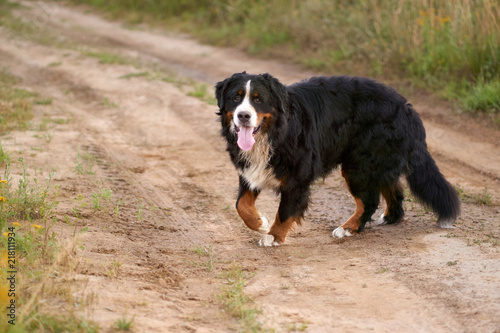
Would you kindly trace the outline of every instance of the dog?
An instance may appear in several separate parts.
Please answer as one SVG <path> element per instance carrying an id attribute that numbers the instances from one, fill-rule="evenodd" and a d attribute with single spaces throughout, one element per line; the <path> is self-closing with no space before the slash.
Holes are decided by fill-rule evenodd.
<path id="1" fill-rule="evenodd" d="M 399 176 L 405 175 L 411 191 L 417 199 L 437 213 L 439 227 L 451 229 L 460 212 L 460 202 L 456 191 L 440 172 L 427 148 L 425 129 L 419 116 L 410 103 L 392 88 L 368 78 L 343 76 L 319 76 L 286 86 L 269 74 L 252 75 L 243 71 L 217 83 L 215 89 L 222 136 L 225 140 L 231 160 L 239 173 L 239 189 L 236 205 L 237 212 L 249 228 L 265 234 L 259 242 L 260 246 L 273 246 L 283 244 L 294 223 L 301 224 L 310 199 L 310 186 L 318 177 L 325 177 L 338 167 L 355 202 L 355 213 L 344 223 L 332 231 L 333 238 L 356 235 L 362 231 L 378 207 L 381 193 L 387 203 L 378 224 L 394 224 L 400 222 L 404 215 L 402 202 L 405 197 Z M 257 211 L 255 203 L 262 189 L 272 189 L 280 195 L 279 207 L 273 225 Z"/>

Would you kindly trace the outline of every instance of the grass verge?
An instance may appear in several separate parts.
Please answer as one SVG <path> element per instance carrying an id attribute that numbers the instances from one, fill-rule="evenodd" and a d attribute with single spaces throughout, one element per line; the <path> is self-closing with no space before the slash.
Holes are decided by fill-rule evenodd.
<path id="1" fill-rule="evenodd" d="M 7 284 L 4 279 L 0 282 L 0 305 L 4 310 L 10 305 L 9 320 L 0 320 L 0 331 L 5 332 L 97 332 L 97 326 L 91 322 L 79 317 L 75 313 L 76 304 L 80 301 L 75 298 L 75 292 L 69 282 L 64 282 L 67 273 L 72 271 L 74 264 L 71 253 L 74 253 L 74 238 L 64 245 L 60 243 L 54 230 L 56 219 L 54 211 L 58 204 L 56 187 L 52 188 L 51 181 L 53 174 L 39 175 L 29 169 L 21 157 L 14 164 L 10 156 L 0 143 L 0 162 L 5 170 L 0 176 L 0 269 L 3 276 L 10 277 Z M 61 301 L 66 304 L 65 309 L 66 314 L 62 316 L 52 316 L 46 299 Z"/>
<path id="2" fill-rule="evenodd" d="M 5 133 L 9 131 L 27 129 L 29 126 L 29 122 L 33 117 L 32 111 L 33 99 L 39 95 L 16 87 L 18 80 L 4 68 L 0 68 L 0 133 Z"/>

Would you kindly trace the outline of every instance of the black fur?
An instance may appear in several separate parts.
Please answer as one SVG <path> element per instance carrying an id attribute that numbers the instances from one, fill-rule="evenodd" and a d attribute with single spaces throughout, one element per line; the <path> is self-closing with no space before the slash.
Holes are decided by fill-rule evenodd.
<path id="1" fill-rule="evenodd" d="M 248 162 L 238 158 L 240 150 L 236 143 L 237 137 L 231 129 L 231 119 L 227 117 L 228 112 L 233 112 L 237 106 L 231 97 L 240 89 L 244 89 L 249 79 L 252 83 L 251 91 L 260 93 L 262 102 L 254 106 L 257 112 L 272 112 L 272 122 L 257 135 L 267 134 L 273 153 L 268 165 L 276 178 L 282 180 L 281 185 L 277 190 L 281 195 L 279 217 L 282 222 L 291 217 L 302 217 L 309 201 L 310 186 L 315 179 L 325 176 L 340 165 L 351 194 L 363 202 L 364 210 L 359 231 L 363 230 L 365 223 L 370 220 L 379 203 L 380 193 L 390 198 L 389 214 L 385 218 L 387 223 L 398 223 L 403 216 L 403 192 L 399 183 L 400 176 L 405 174 L 411 190 L 417 198 L 436 212 L 440 222 L 453 221 L 459 216 L 460 204 L 456 191 L 444 178 L 427 150 L 424 128 L 421 119 L 408 101 L 391 88 L 368 78 L 343 76 L 325 77 L 316 77 L 287 86 L 283 85 L 269 74 L 251 75 L 244 72 L 233 75 L 215 86 L 222 128 L 221 133 L 227 142 L 227 149 L 236 168 L 242 170 L 248 167 Z M 244 177 L 240 177 L 240 197 L 249 186 Z M 252 190 L 256 193 L 261 192 L 259 188 Z"/>

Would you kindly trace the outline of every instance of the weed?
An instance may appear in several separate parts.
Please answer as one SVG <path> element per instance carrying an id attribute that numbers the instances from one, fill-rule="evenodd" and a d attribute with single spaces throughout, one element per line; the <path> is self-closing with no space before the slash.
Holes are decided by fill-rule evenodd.
<path id="1" fill-rule="evenodd" d="M 485 187 L 481 193 L 472 194 L 468 193 L 458 184 L 456 185 L 455 186 L 455 190 L 456 189 L 460 199 L 464 202 L 473 203 L 477 205 L 492 206 L 493 204 L 492 196 L 489 192 L 487 187 Z"/>
<path id="2" fill-rule="evenodd" d="M 42 99 L 38 99 L 34 100 L 34 104 L 41 105 L 51 105 L 53 101 L 53 99 L 51 98 L 44 98 Z"/>
<path id="3" fill-rule="evenodd" d="M 455 261 L 451 261 L 447 262 L 447 265 L 450 266 L 454 266 L 458 264 L 458 260 L 453 260 Z"/>
<path id="4" fill-rule="evenodd" d="M 101 104 L 103 107 L 110 108 L 117 108 L 118 106 L 114 102 L 108 101 L 110 100 L 106 97 Z"/>
<path id="5" fill-rule="evenodd" d="M 106 52 L 87 52 L 86 55 L 99 59 L 99 63 L 104 64 L 113 64 L 124 65 L 128 65 L 132 63 L 132 61 L 124 57 L 114 53 Z"/>
<path id="6" fill-rule="evenodd" d="M 111 278 L 115 278 L 118 276 L 119 270 L 122 264 L 122 263 L 116 259 L 111 263 L 107 266 L 107 267 L 103 265 L 103 266 L 105 269 L 107 276 Z"/>
<path id="7" fill-rule="evenodd" d="M 0 141 L 0 165 L 4 165 L 10 162 L 10 156 L 3 148 L 3 146 Z"/>
<path id="8" fill-rule="evenodd" d="M 92 170 L 95 163 L 95 156 L 92 155 L 87 153 L 80 153 L 80 149 L 78 149 L 77 154 L 77 159 L 75 163 L 75 170 L 78 174 L 85 175 L 92 175 L 96 173 Z"/>
<path id="9" fill-rule="evenodd" d="M 228 314 L 240 320 L 240 321 L 246 332 L 262 332 L 267 331 L 262 328 L 262 323 L 257 320 L 258 315 L 261 313 L 254 305 L 252 300 L 243 291 L 247 278 L 247 273 L 244 272 L 238 264 L 233 263 L 230 268 L 224 271 L 222 275 L 224 280 L 224 284 L 219 295 L 219 299 L 223 306 L 224 311 Z"/>
<path id="10" fill-rule="evenodd" d="M 119 210 L 120 205 L 123 205 L 123 201 L 120 199 L 119 199 L 116 204 L 115 207 L 114 212 L 115 216 L 118 216 Z"/>
<path id="11" fill-rule="evenodd" d="M 14 88 L 18 80 L 4 69 L 0 67 L 0 132 L 5 132 L 18 129 L 28 129 L 28 121 L 33 118 L 32 110 L 33 98 L 38 94 L 21 89 Z"/>
<path id="12" fill-rule="evenodd" d="M 47 67 L 57 67 L 62 65 L 62 62 L 53 62 L 49 64 L 48 63 Z"/>
<path id="13" fill-rule="evenodd" d="M 493 205 L 492 201 L 492 197 L 490 193 L 489 194 L 488 189 L 486 186 L 481 193 L 473 195 L 473 200 L 475 204 L 487 206 L 491 206 Z"/>
<path id="14" fill-rule="evenodd" d="M 286 328 L 288 331 L 289 332 L 303 332 L 307 330 L 308 326 L 306 323 L 302 323 L 296 324 L 298 323 L 294 323 L 286 326 Z"/>
<path id="15" fill-rule="evenodd" d="M 118 77 L 121 79 L 126 79 L 138 77 L 149 77 L 152 75 L 147 71 L 142 71 L 144 72 L 132 73 L 126 74 L 122 76 Z"/>
<path id="16" fill-rule="evenodd" d="M 135 316 L 134 316 L 130 319 L 126 319 L 126 317 L 119 318 L 115 323 L 114 326 L 115 329 L 119 331 L 130 331 L 132 328 L 134 322 Z"/>
<path id="17" fill-rule="evenodd" d="M 389 271 L 387 268 L 381 268 L 380 270 L 376 271 L 376 274 L 380 274 L 385 273 Z"/>
<path id="18" fill-rule="evenodd" d="M 87 320 L 83 318 L 78 317 L 74 315 L 57 316 L 41 315 L 36 315 L 31 319 L 30 323 L 27 327 L 30 332 L 66 332 L 89 333 L 96 333 L 99 331 L 99 327 L 96 323 Z"/>
<path id="19" fill-rule="evenodd" d="M 217 260 L 216 255 L 213 250 L 212 246 L 206 247 L 199 245 L 198 246 L 194 246 L 190 251 L 196 254 L 201 258 L 205 258 L 207 262 L 204 262 L 200 265 L 205 267 L 209 271 L 213 271 L 214 269 L 214 264 Z M 198 266 L 198 263 L 192 262 L 193 265 Z"/>
<path id="20" fill-rule="evenodd" d="M 22 170 L 17 185 L 16 189 L 11 176 L 11 164 L 10 159 L 6 161 L 5 169 L 0 186 L 0 196 L 4 199 L 0 207 L 0 227 L 3 227 L 7 221 L 15 219 L 32 219 L 43 218 L 45 213 L 55 207 L 56 203 L 51 203 L 46 200 L 48 191 L 50 187 L 50 182 L 55 173 L 49 173 L 44 182 L 40 183 L 38 178 L 31 178 L 23 159 L 22 157 L 17 160 L 22 165 Z"/>
<path id="21" fill-rule="evenodd" d="M 290 289 L 290 285 L 285 284 L 281 283 L 280 284 L 280 289 L 284 290 L 288 290 Z"/>
<path id="22" fill-rule="evenodd" d="M 100 187 L 98 191 L 96 193 L 92 194 L 92 200 L 93 206 L 95 210 L 100 210 L 104 207 L 103 206 L 102 202 L 104 199 L 105 203 L 104 209 L 105 207 L 107 210 L 107 207 L 111 199 L 112 191 L 111 189 L 104 188 Z"/>
<path id="23" fill-rule="evenodd" d="M 88 206 L 87 202 L 85 202 L 85 196 L 81 194 L 78 194 L 76 198 L 80 206 L 80 207 L 84 208 Z"/>
<path id="24" fill-rule="evenodd" d="M 138 220 L 141 221 L 142 221 L 144 217 L 143 213 L 144 205 L 145 204 L 141 203 L 139 208 L 136 214 Z"/>

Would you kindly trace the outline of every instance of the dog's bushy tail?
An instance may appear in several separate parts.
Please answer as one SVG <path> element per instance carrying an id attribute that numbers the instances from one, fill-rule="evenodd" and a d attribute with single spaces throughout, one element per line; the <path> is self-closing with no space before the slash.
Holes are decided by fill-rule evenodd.
<path id="1" fill-rule="evenodd" d="M 408 160 L 408 171 L 406 176 L 411 191 L 422 203 L 430 208 L 438 214 L 438 223 L 440 227 L 445 228 L 453 227 L 454 222 L 460 213 L 460 202 L 457 191 L 453 187 L 443 176 L 427 149 L 425 142 L 417 142 Z"/>

